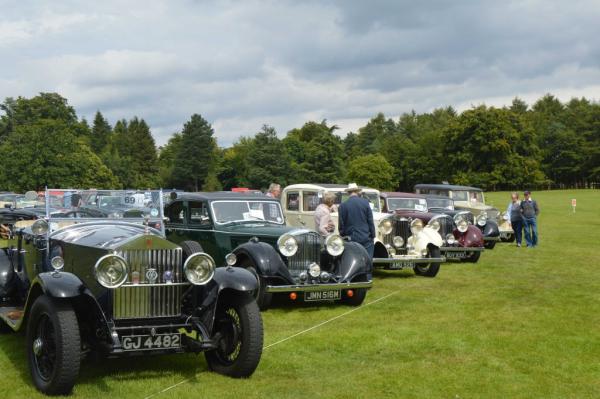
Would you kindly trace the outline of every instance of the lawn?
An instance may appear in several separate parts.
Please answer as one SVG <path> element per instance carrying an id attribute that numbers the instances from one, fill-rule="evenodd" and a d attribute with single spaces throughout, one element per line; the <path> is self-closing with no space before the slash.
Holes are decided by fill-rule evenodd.
<path id="1" fill-rule="evenodd" d="M 365 303 L 377 302 L 358 308 L 331 305 L 298 307 L 283 303 L 263 313 L 266 346 L 259 368 L 250 380 L 234 380 L 207 372 L 203 356 L 185 355 L 96 361 L 86 360 L 72 397 L 155 398 L 202 397 L 235 398 L 352 398 L 357 397 L 448 398 L 596 398 L 600 395 L 600 191 L 579 191 L 534 192 L 533 197 L 539 202 L 542 214 L 539 220 L 540 246 L 534 249 L 518 248 L 513 244 L 500 244 L 493 250 L 484 252 L 478 264 L 445 264 L 435 279 L 415 277 L 412 272 L 376 272 L 373 288 Z M 3 398 L 40 398 L 32 386 L 26 366 L 23 334 L 2 334 L 0 338 L 0 381 Z M 509 193 L 490 193 L 487 200 L 504 209 L 508 203 Z M 280 341 L 333 318 L 329 322 L 286 340 Z M 572 212 L 570 198 L 577 198 L 577 213 Z"/>

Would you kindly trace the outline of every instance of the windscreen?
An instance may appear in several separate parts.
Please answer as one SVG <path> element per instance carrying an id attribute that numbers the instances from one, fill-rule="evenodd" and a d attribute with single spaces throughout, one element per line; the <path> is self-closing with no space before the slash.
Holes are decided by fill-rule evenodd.
<path id="1" fill-rule="evenodd" d="M 284 219 L 282 213 L 280 203 L 273 201 L 267 201 L 230 200 L 226 201 L 213 201 L 211 205 L 214 221 L 218 224 L 253 222 L 263 222 L 279 224 L 284 224 Z"/>
<path id="2" fill-rule="evenodd" d="M 453 201 L 449 199 L 437 198 L 427 198 L 427 202 L 428 208 L 436 208 L 441 209 L 454 210 L 454 206 Z"/>
<path id="3" fill-rule="evenodd" d="M 425 199 L 419 198 L 388 198 L 387 201 L 388 209 L 391 211 L 401 209 L 406 210 L 427 211 L 427 203 Z"/>
<path id="4" fill-rule="evenodd" d="M 379 197 L 379 192 L 362 192 L 360 196 L 368 200 L 372 211 L 375 212 L 381 212 Z M 350 196 L 350 194 L 345 192 L 336 192 L 335 204 L 340 204 L 346 201 Z"/>

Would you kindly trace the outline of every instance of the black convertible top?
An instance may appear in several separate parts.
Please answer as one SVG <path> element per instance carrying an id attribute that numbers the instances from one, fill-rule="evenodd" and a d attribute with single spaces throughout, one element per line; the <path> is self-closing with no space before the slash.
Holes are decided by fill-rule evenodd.
<path id="1" fill-rule="evenodd" d="M 181 200 L 205 200 L 209 201 L 222 200 L 237 200 L 246 201 L 244 200 L 254 201 L 258 200 L 263 201 L 273 201 L 279 203 L 279 200 L 275 198 L 269 197 L 259 192 L 247 193 L 249 192 L 240 192 L 221 191 L 217 192 L 180 192 L 170 193 L 176 195 L 176 199 Z"/>

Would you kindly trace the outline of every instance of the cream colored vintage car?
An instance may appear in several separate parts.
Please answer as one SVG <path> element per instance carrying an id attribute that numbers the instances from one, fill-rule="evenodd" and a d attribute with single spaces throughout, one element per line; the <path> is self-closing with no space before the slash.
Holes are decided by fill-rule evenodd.
<path id="1" fill-rule="evenodd" d="M 416 274 L 433 278 L 438 273 L 440 265 L 447 260 L 439 254 L 442 240 L 438 232 L 434 230 L 418 219 L 405 218 L 381 212 L 380 191 L 362 186 L 362 196 L 370 202 L 377 235 L 374 241 L 374 267 L 390 269 L 398 269 L 413 268 Z M 349 197 L 345 190 L 347 185 L 333 184 L 296 184 L 285 187 L 282 192 L 281 201 L 288 226 L 304 227 L 315 229 L 314 213 L 316 208 L 322 201 L 324 193 L 328 191 L 336 195 L 336 204 L 341 204 Z M 338 215 L 335 211 L 332 215 L 336 227 L 334 232 L 338 232 Z"/>

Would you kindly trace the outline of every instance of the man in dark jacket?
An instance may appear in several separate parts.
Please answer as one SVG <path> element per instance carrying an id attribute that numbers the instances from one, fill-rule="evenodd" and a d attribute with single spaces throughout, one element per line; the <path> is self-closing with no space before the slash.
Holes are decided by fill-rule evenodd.
<path id="1" fill-rule="evenodd" d="M 511 195 L 511 201 L 508 206 L 506 216 L 508 219 L 514 232 L 517 247 L 521 247 L 522 237 L 523 221 L 523 217 L 521 211 L 519 197 L 518 193 L 514 192 Z"/>
<path id="2" fill-rule="evenodd" d="M 530 191 L 525 191 L 524 194 L 525 199 L 521 201 L 520 208 L 521 213 L 523 217 L 523 225 L 525 233 L 525 239 L 527 246 L 531 248 L 537 246 L 538 242 L 537 221 L 537 217 L 539 214 L 539 208 L 537 202 L 531 199 L 531 195 Z"/>
<path id="3" fill-rule="evenodd" d="M 341 236 L 349 236 L 351 240 L 360 243 L 367 251 L 372 259 L 374 252 L 374 248 L 375 228 L 373 220 L 373 216 L 369 201 L 359 196 L 360 188 L 354 183 L 350 183 L 348 187 L 345 191 L 349 193 L 351 197 L 339 206 L 339 231 Z"/>

